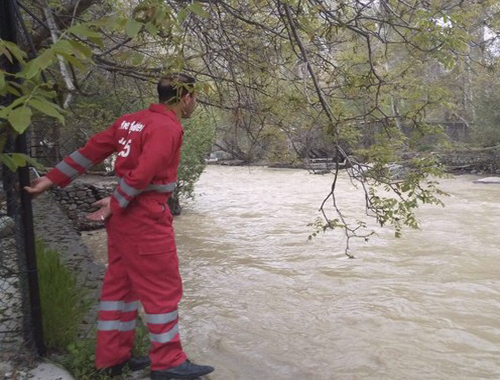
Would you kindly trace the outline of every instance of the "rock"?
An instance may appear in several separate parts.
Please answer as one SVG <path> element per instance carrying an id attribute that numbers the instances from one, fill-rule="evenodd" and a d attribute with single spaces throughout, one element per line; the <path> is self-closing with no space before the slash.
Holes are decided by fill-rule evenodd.
<path id="1" fill-rule="evenodd" d="M 51 363 L 40 363 L 37 367 L 30 371 L 30 378 L 33 380 L 56 380 L 54 379 L 61 380 L 70 380 L 74 378 L 65 370 Z"/>
<path id="2" fill-rule="evenodd" d="M 83 198 L 87 196 L 87 195 L 86 191 L 81 190 L 76 192 L 76 196 L 79 198 Z"/>
<path id="3" fill-rule="evenodd" d="M 474 183 L 489 184 L 500 184 L 500 177 L 485 177 L 487 178 L 478 179 L 480 180 L 475 180 Z"/>
<path id="4" fill-rule="evenodd" d="M 77 207 L 77 205 L 76 204 L 72 204 L 67 208 L 72 211 L 76 209 Z"/>
<path id="5" fill-rule="evenodd" d="M 5 237 L 10 235 L 14 233 L 15 227 L 15 223 L 13 219 L 7 216 L 4 216 L 0 217 L 0 237 Z"/>

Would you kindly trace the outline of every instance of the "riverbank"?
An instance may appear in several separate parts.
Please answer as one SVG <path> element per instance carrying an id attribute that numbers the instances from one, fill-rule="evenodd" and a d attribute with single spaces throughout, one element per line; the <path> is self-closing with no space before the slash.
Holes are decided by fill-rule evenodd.
<path id="1" fill-rule="evenodd" d="M 438 161 L 446 172 L 452 174 L 493 174 L 500 175 L 500 146 L 486 148 L 480 148 L 462 147 L 434 153 Z M 323 174 L 329 171 L 335 170 L 336 164 L 333 159 L 324 158 L 322 159 L 314 159 L 289 162 L 276 162 L 262 161 L 251 163 L 246 163 L 241 160 L 212 160 L 206 163 L 210 165 L 235 166 L 248 166 L 265 167 L 287 169 L 302 169 L 310 171 L 314 173 Z M 410 152 L 403 155 L 400 162 L 394 164 L 403 165 L 407 161 L 417 156 L 419 154 L 414 152 Z M 346 162 L 342 162 L 338 165 L 342 169 L 346 168 Z"/>

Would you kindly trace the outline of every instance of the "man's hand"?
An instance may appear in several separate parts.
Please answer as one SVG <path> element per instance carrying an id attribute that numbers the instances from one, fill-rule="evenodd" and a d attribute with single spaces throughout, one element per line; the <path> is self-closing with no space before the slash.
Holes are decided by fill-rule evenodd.
<path id="1" fill-rule="evenodd" d="M 33 198 L 34 198 L 40 195 L 53 186 L 53 182 L 45 176 L 42 176 L 42 177 L 34 179 L 29 186 L 24 187 L 25 191 L 26 191 L 31 194 Z"/>
<path id="2" fill-rule="evenodd" d="M 111 209 L 110 207 L 111 197 L 106 197 L 92 204 L 92 206 L 96 207 L 100 207 L 100 209 L 86 216 L 87 220 L 98 221 L 103 221 L 111 215 Z"/>

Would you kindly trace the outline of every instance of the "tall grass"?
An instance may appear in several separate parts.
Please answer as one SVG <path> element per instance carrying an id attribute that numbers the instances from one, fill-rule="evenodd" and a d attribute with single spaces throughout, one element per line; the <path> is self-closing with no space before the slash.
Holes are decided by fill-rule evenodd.
<path id="1" fill-rule="evenodd" d="M 85 314 L 88 309 L 88 303 L 84 303 L 85 295 L 85 291 L 77 286 L 76 277 L 61 262 L 58 251 L 48 248 L 42 241 L 37 241 L 36 245 L 38 270 L 44 334 L 45 343 L 48 349 L 58 352 L 64 352 L 70 344 L 76 341 L 79 328 Z"/>
<path id="2" fill-rule="evenodd" d="M 64 367 L 78 380 L 103 380 L 109 377 L 99 373 L 94 366 L 94 356 L 96 340 L 96 330 L 78 338 L 79 328 L 90 305 L 89 301 L 85 301 L 87 295 L 85 290 L 78 287 L 75 276 L 62 264 L 57 251 L 49 248 L 41 241 L 37 241 L 37 263 L 38 267 L 45 345 L 55 354 L 52 359 Z M 147 330 L 139 318 L 132 352 L 134 356 L 146 355 L 150 344 Z"/>

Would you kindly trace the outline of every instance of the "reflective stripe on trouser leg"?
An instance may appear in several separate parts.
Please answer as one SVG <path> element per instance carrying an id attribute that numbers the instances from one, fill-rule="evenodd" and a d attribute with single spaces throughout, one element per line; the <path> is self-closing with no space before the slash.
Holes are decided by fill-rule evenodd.
<path id="1" fill-rule="evenodd" d="M 136 324 L 136 320 L 134 319 L 129 321 L 113 320 L 98 320 L 97 326 L 97 330 L 100 331 L 111 331 L 116 330 L 120 332 L 125 332 L 135 330 Z"/>
<path id="2" fill-rule="evenodd" d="M 122 362 L 130 358 L 130 350 L 132 346 L 135 333 L 136 321 L 137 313 L 139 302 L 135 301 L 128 302 L 124 301 L 100 301 L 97 325 L 98 346 L 96 349 L 96 363 L 103 362 L 98 368 L 105 368 Z M 108 347 L 116 347 L 110 351 Z M 119 361 L 114 359 L 119 357 Z"/>
<path id="3" fill-rule="evenodd" d="M 122 255 L 121 247 L 114 242 L 113 239 L 108 239 L 108 264 L 105 275 L 100 299 L 97 326 L 97 340 L 95 356 L 95 364 L 97 368 L 107 368 L 120 363 L 129 359 L 134 335 L 134 327 L 139 304 L 137 295 L 133 291 L 132 284 L 126 272 L 126 264 Z"/>
<path id="4" fill-rule="evenodd" d="M 144 321 L 146 322 L 149 332 L 151 344 L 150 356 L 154 358 L 163 356 L 165 352 L 172 351 L 180 349 L 180 343 L 178 319 L 178 314 L 176 309 L 175 311 L 164 313 L 152 314 L 146 313 Z M 153 366 L 160 366 L 157 368 L 152 367 L 152 370 L 164 369 L 160 363 L 153 363 Z"/>
<path id="5" fill-rule="evenodd" d="M 165 245 L 165 252 L 154 254 L 141 254 L 130 256 L 131 265 L 127 267 L 129 275 L 145 311 L 145 322 L 150 333 L 151 345 L 149 354 L 151 361 L 151 370 L 155 371 L 170 368 L 182 363 L 186 360 L 186 356 L 182 349 L 178 323 L 177 307 L 182 295 L 182 285 L 178 265 L 178 260 L 175 248 L 175 242 L 170 234 L 165 234 L 164 240 L 172 243 Z M 144 240 L 141 247 L 145 251 L 149 251 Z"/>

